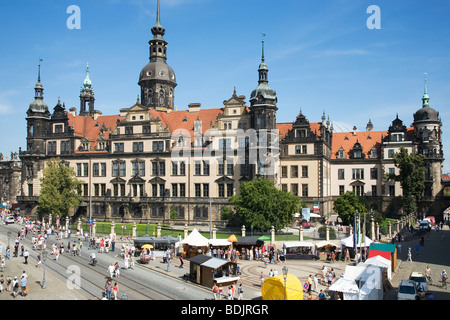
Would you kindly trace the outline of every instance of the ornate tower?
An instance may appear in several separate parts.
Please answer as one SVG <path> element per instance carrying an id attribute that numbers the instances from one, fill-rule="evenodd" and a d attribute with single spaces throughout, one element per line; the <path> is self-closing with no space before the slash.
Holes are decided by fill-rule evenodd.
<path id="1" fill-rule="evenodd" d="M 86 75 L 85 79 L 83 83 L 83 87 L 80 90 L 80 115 L 83 116 L 93 116 L 95 111 L 94 108 L 95 97 L 94 96 L 94 91 L 92 87 L 92 83 L 89 76 L 89 65 L 87 65 L 86 70 Z M 87 109 L 88 106 L 88 111 Z"/>
<path id="2" fill-rule="evenodd" d="M 427 92 L 427 79 L 425 74 L 424 94 L 422 98 L 422 108 L 417 111 L 414 115 L 414 121 L 412 125 L 414 128 L 414 135 L 417 146 L 417 153 L 425 155 L 426 176 L 425 189 L 425 200 L 431 200 L 441 191 L 442 187 L 441 181 L 442 177 L 442 165 L 444 160 L 443 156 L 442 139 L 442 134 L 441 130 L 442 124 L 439 114 L 436 110 L 430 107 L 429 102 L 430 98 Z"/>
<path id="3" fill-rule="evenodd" d="M 152 27 L 151 31 L 154 36 L 153 39 L 149 41 L 150 49 L 150 61 L 141 71 L 138 84 L 141 88 L 141 104 L 148 108 L 165 111 L 174 109 L 174 90 L 177 85 L 174 71 L 167 63 L 167 43 L 163 38 L 165 31 L 160 22 L 160 5 L 158 0 L 157 5 L 157 15 L 156 24 Z"/>
<path id="4" fill-rule="evenodd" d="M 40 73 L 40 62 L 38 68 L 38 80 L 35 86 L 35 97 L 33 102 L 29 105 L 29 109 L 27 111 L 27 151 L 31 154 L 45 154 L 45 137 L 48 132 L 48 123 L 51 115 L 48 109 L 48 105 L 44 102 L 43 95 L 44 89 L 41 82 Z"/>
<path id="5" fill-rule="evenodd" d="M 270 88 L 268 84 L 268 68 L 265 62 L 264 51 L 264 38 L 262 41 L 262 56 L 258 71 L 259 76 L 258 85 L 252 92 L 250 96 L 250 107 L 251 125 L 256 131 L 258 137 L 258 141 L 252 151 L 256 153 L 258 159 L 255 168 L 251 171 L 257 176 L 261 176 L 266 177 L 272 180 L 277 180 L 277 170 L 279 158 L 279 141 L 278 134 L 276 127 L 277 96 L 275 91 Z"/>

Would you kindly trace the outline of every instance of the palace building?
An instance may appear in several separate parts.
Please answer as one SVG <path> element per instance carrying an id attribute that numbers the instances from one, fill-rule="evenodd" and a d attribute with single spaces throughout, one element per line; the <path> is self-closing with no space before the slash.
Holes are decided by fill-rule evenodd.
<path id="1" fill-rule="evenodd" d="M 153 37 L 149 42 L 150 58 L 139 74 L 140 97 L 128 108 L 120 109 L 116 115 L 103 115 L 101 111 L 95 109 L 95 96 L 88 65 L 80 94 L 80 109 L 68 108 L 59 100 L 51 112 L 44 99 L 44 89 L 39 70 L 34 99 L 27 111 L 27 148 L 19 152 L 22 174 L 18 201 L 25 215 L 35 215 L 45 163 L 51 158 L 58 157 L 68 166 L 73 168 L 78 179 L 83 181 L 82 193 L 84 202 L 70 214 L 85 219 L 91 217 L 99 221 L 110 221 L 191 224 L 221 224 L 221 210 L 228 205 L 228 198 L 239 191 L 240 183 L 259 177 L 271 179 L 280 189 L 291 192 L 305 201 L 308 207 L 326 218 L 333 212 L 333 200 L 348 190 L 367 198 L 373 209 L 392 215 L 402 215 L 400 184 L 383 180 L 384 173 L 395 172 L 392 156 L 403 146 L 411 152 L 425 154 L 427 175 L 423 211 L 434 214 L 445 210 L 442 174 L 443 154 L 441 139 L 441 122 L 438 112 L 430 107 L 426 84 L 421 107 L 414 115 L 414 122 L 408 128 L 397 116 L 385 131 L 374 131 L 370 119 L 365 131 L 334 132 L 332 124 L 324 113 L 320 122 L 310 122 L 302 109 L 291 123 L 276 123 L 277 94 L 269 85 L 269 69 L 265 60 L 263 43 L 256 87 L 250 94 L 248 106 L 244 95 L 237 95 L 236 88 L 220 108 L 207 109 L 196 103 L 190 104 L 186 110 L 175 110 L 174 105 L 176 82 L 175 72 L 167 63 L 168 43 L 164 40 L 165 30 L 160 21 L 159 0 L 156 23 L 151 30 Z"/>

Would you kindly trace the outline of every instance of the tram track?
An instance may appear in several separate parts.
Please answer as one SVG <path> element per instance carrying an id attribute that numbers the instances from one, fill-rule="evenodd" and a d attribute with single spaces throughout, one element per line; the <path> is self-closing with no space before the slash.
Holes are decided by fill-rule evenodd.
<path id="1" fill-rule="evenodd" d="M 68 251 L 63 254 L 60 254 L 58 262 L 53 260 L 54 255 L 48 255 L 45 265 L 46 270 L 50 271 L 61 278 L 70 281 L 72 272 L 69 267 L 72 265 L 78 266 L 79 270 L 78 276 L 80 285 L 78 289 L 83 291 L 87 299 L 98 299 L 104 291 L 104 286 L 109 275 L 106 275 L 107 271 L 107 265 L 98 261 L 96 266 L 92 266 L 90 259 L 82 255 L 74 256 Z M 135 300 L 176 300 L 175 296 L 155 287 L 145 283 L 146 276 L 143 271 L 149 274 L 158 274 L 158 276 L 166 277 L 166 275 L 153 270 L 137 265 L 133 271 L 137 271 L 138 278 L 134 278 L 126 274 L 127 270 L 121 269 L 120 277 L 111 280 L 118 283 L 121 293 L 126 292 L 129 297 Z M 29 261 L 37 258 L 38 250 L 32 249 L 32 244 L 30 239 L 30 234 L 19 242 L 27 249 L 30 254 Z M 13 232 L 11 241 L 14 241 L 19 230 L 14 227 L 14 230 L 1 224 L 0 230 L 5 236 L 9 230 Z M 51 239 L 47 239 L 47 248 L 48 252 L 53 243 L 58 243 L 59 240 Z M 109 259 L 114 258 L 109 255 Z M 13 247 L 13 242 L 10 247 Z"/>

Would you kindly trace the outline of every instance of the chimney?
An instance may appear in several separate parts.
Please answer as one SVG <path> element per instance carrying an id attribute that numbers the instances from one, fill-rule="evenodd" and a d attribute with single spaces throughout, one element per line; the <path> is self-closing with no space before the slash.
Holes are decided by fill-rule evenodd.
<path id="1" fill-rule="evenodd" d="M 189 109 L 189 113 L 193 113 L 201 111 L 200 110 L 200 108 L 201 104 L 199 103 L 192 103 L 188 105 Z"/>
<path id="2" fill-rule="evenodd" d="M 101 114 L 102 116 L 102 112 L 100 111 L 95 110 L 93 114 L 93 119 L 96 121 Z"/>
<path id="3" fill-rule="evenodd" d="M 76 109 L 77 108 L 73 107 L 69 109 L 71 115 L 75 118 L 76 116 Z"/>
<path id="4" fill-rule="evenodd" d="M 356 126 L 353 126 L 353 135 L 356 136 L 357 128 Z"/>

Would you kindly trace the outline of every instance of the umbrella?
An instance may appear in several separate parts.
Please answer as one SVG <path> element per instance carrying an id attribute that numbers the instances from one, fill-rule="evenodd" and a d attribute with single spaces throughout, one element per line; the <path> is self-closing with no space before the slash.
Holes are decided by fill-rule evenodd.
<path id="1" fill-rule="evenodd" d="M 143 249 L 152 249 L 153 247 L 153 245 L 149 244 L 144 244 L 144 245 L 140 247 Z"/>
<path id="2" fill-rule="evenodd" d="M 233 233 L 227 240 L 231 242 L 237 242 L 238 241 L 235 235 Z"/>
<path id="3" fill-rule="evenodd" d="M 270 238 L 269 237 L 264 235 L 264 236 L 259 237 L 258 240 L 265 241 L 269 241 L 272 239 Z"/>

